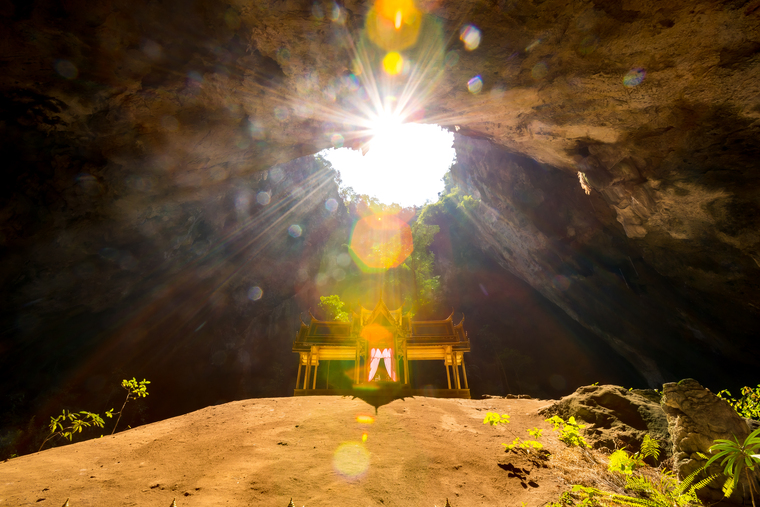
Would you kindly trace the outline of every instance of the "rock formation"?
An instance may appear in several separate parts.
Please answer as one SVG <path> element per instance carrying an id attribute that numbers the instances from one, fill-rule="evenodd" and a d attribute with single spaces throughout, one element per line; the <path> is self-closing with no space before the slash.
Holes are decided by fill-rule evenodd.
<path id="1" fill-rule="evenodd" d="M 706 460 L 700 457 L 698 453 L 710 457 L 709 449 L 716 439 L 738 439 L 741 444 L 749 433 L 748 425 L 725 400 L 720 399 L 693 379 L 686 379 L 676 383 L 666 383 L 663 387 L 662 407 L 667 416 L 668 428 L 672 441 L 674 460 L 674 470 L 682 479 L 706 464 Z M 723 498 L 721 488 L 726 478 L 721 475 L 723 468 L 716 463 L 707 471 L 707 475 L 718 474 L 717 478 L 700 495 L 717 502 Z M 729 501 L 741 504 L 750 499 L 746 478 L 742 477 L 736 490 Z M 756 470 L 755 476 L 760 478 Z M 705 477 L 704 472 L 699 477 Z"/>
<path id="2" fill-rule="evenodd" d="M 585 431 L 585 438 L 595 448 L 606 448 L 609 452 L 622 447 L 632 453 L 640 450 L 644 435 L 648 434 L 659 443 L 661 450 L 660 461 L 665 459 L 671 455 L 671 444 L 667 420 L 659 403 L 659 396 L 654 390 L 628 390 L 619 386 L 607 385 L 592 385 L 578 388 L 573 394 L 564 397 L 557 402 L 542 410 L 542 414 L 547 416 L 557 415 L 566 420 L 572 416 L 589 424 Z"/>

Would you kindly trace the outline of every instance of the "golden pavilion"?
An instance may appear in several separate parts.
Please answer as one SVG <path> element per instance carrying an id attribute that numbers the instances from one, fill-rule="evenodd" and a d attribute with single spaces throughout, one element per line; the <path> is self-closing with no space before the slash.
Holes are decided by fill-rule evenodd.
<path id="1" fill-rule="evenodd" d="M 310 324 L 302 323 L 291 350 L 299 355 L 299 365 L 294 395 L 349 395 L 357 388 L 390 385 L 410 396 L 429 396 L 449 398 L 470 398 L 463 353 L 470 351 L 469 338 L 463 328 L 464 318 L 457 324 L 453 324 L 453 312 L 447 319 L 430 321 L 415 321 L 402 313 L 402 309 L 390 310 L 381 299 L 372 311 L 361 307 L 359 315 L 353 311 L 350 322 L 320 321 L 311 314 Z M 411 389 L 409 362 L 421 360 L 442 360 L 446 370 L 448 389 Z M 355 361 L 352 373 L 352 389 L 341 389 L 317 388 L 317 371 L 321 361 Z"/>

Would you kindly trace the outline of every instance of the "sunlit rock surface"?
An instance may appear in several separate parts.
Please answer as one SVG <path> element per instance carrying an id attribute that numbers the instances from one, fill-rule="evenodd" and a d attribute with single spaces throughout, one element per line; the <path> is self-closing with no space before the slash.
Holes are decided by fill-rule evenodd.
<path id="1" fill-rule="evenodd" d="M 2 301 L 0 347 L 5 417 L 27 420 L 35 413 L 42 418 L 77 400 L 115 400 L 114 382 L 126 376 L 166 372 L 158 400 L 177 399 L 173 410 L 197 408 L 197 403 L 255 395 L 276 395 L 293 373 L 289 345 L 298 314 L 314 304 L 324 285 L 347 274 L 336 262 L 349 228 L 335 188 L 316 166 L 285 167 L 290 161 L 330 146 L 362 144 L 367 68 L 356 62 L 355 48 L 366 49 L 365 63 L 379 64 L 383 57 L 362 35 L 369 3 L 165 1 L 164 2 L 0 2 L 0 152 L 3 162 L 0 218 Z M 755 1 L 641 3 L 598 0 L 583 2 L 520 0 L 494 2 L 424 1 L 419 44 L 408 51 L 410 61 L 427 70 L 422 76 L 404 70 L 387 86 L 399 97 L 408 80 L 416 85 L 411 118 L 459 129 L 457 181 L 479 200 L 470 226 L 472 246 L 540 293 L 589 334 L 578 343 L 600 340 L 627 360 L 650 386 L 693 375 L 712 387 L 756 382 L 760 260 L 758 183 L 760 152 L 760 9 Z M 166 404 L 153 402 L 151 418 L 161 417 Z M 474 282 L 454 269 L 450 280 Z M 568 326 L 561 325 L 555 337 L 566 337 Z M 338 208 L 324 207 L 332 197 Z"/>
<path id="2" fill-rule="evenodd" d="M 662 407 L 667 417 L 668 429 L 672 439 L 672 450 L 674 457 L 674 470 L 681 479 L 704 467 L 707 460 L 701 457 L 710 455 L 709 449 L 717 439 L 726 439 L 743 443 L 750 432 L 747 422 L 735 412 L 727 402 L 719 398 L 694 379 L 685 379 L 677 383 L 666 383 L 663 387 Z M 723 469 L 719 463 L 713 463 L 708 470 L 700 473 L 699 479 L 715 474 L 719 476 L 701 493 L 706 498 L 716 502 L 723 499 L 722 487 L 724 482 L 720 476 Z M 746 477 L 739 477 L 739 483 L 729 501 L 736 504 L 746 503 L 750 487 Z M 760 476 L 756 471 L 752 471 L 753 475 Z"/>
<path id="3" fill-rule="evenodd" d="M 639 452 L 645 434 L 658 441 L 661 451 L 660 459 L 664 460 L 672 454 L 672 445 L 668 431 L 668 421 L 659 401 L 661 395 L 653 390 L 628 390 L 619 386 L 605 385 L 582 386 L 573 393 L 565 397 L 541 411 L 542 415 L 549 416 L 556 415 L 566 420 L 571 416 L 590 425 L 584 432 L 592 447 L 599 448 L 605 447 L 611 451 L 620 448 L 625 448 L 631 452 Z"/>

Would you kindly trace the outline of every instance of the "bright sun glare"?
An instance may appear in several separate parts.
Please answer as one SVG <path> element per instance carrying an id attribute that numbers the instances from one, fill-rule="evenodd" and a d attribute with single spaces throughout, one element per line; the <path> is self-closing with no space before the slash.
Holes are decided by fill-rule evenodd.
<path id="1" fill-rule="evenodd" d="M 369 144 L 369 151 L 364 155 L 359 151 L 346 148 L 324 150 L 318 154 L 328 160 L 340 174 L 343 187 L 352 187 L 356 193 L 375 197 L 383 204 L 396 203 L 404 207 L 424 205 L 426 201 L 435 202 L 444 186 L 442 179 L 454 160 L 453 134 L 436 125 L 411 123 L 402 123 L 391 115 L 381 115 L 375 120 L 372 130 L 373 137 Z"/>

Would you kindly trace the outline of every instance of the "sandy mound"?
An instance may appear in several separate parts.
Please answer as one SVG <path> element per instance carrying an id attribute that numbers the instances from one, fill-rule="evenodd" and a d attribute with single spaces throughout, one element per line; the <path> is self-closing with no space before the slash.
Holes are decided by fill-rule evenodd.
<path id="1" fill-rule="evenodd" d="M 71 507 L 96 506 L 169 506 L 176 496 L 178 507 L 210 505 L 245 505 L 286 507 L 291 497 L 298 506 L 444 506 L 447 497 L 453 507 L 483 505 L 537 506 L 556 500 L 562 486 L 547 467 L 533 464 L 525 456 L 505 453 L 501 443 L 513 441 L 512 433 L 526 439 L 528 427 L 548 428 L 542 440 L 550 452 L 561 445 L 537 411 L 546 401 L 497 399 L 473 400 L 418 398 L 395 401 L 380 408 L 376 417 L 373 408 L 360 400 L 336 397 L 301 397 L 295 398 L 254 399 L 217 406 L 116 434 L 17 458 L 0 464 L 0 505 L 61 505 L 69 497 Z M 511 414 L 511 425 L 494 427 L 481 423 L 488 410 Z M 360 422 L 359 416 L 371 416 L 374 422 Z"/>

